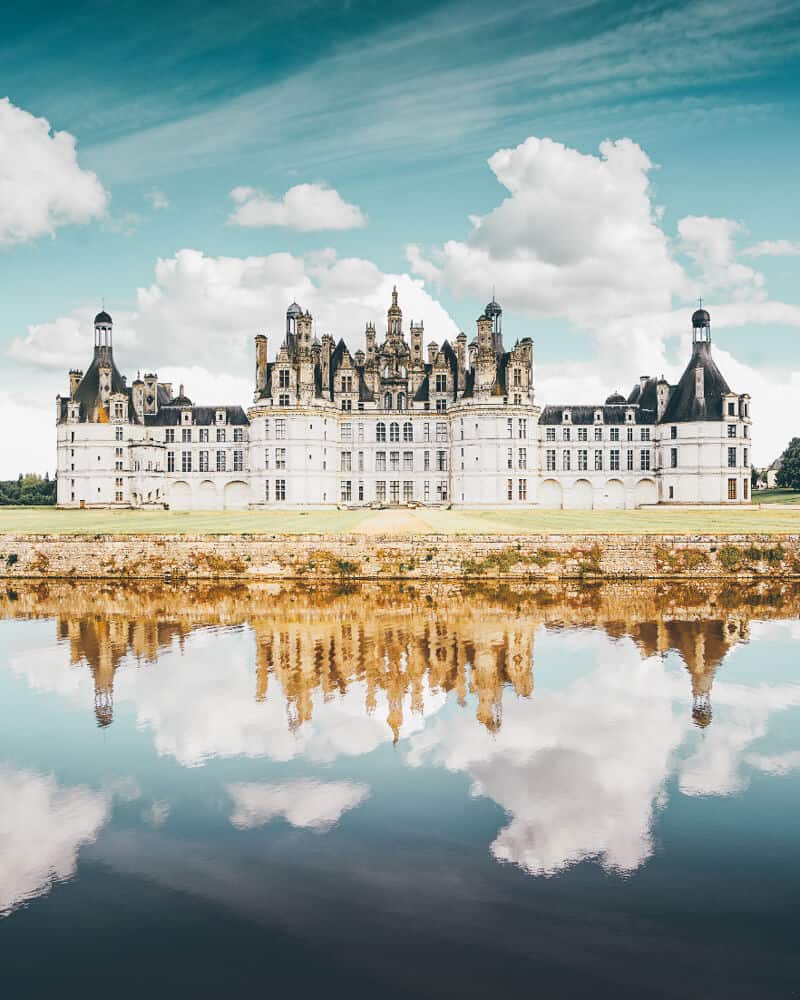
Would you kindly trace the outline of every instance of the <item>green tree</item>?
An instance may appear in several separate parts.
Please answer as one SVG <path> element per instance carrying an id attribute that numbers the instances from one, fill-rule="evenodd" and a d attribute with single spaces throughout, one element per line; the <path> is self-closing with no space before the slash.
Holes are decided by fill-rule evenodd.
<path id="1" fill-rule="evenodd" d="M 796 490 L 800 490 L 800 438 L 796 437 L 791 440 L 781 458 L 781 465 L 778 471 L 776 480 L 779 487 Z"/>

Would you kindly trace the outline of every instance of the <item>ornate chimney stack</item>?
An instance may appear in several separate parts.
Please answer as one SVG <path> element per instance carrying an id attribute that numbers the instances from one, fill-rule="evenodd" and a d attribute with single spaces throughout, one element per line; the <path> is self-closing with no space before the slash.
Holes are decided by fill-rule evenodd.
<path id="1" fill-rule="evenodd" d="M 74 399 L 78 386 L 79 386 L 83 376 L 82 370 L 72 369 L 69 374 L 70 398 Z"/>
<path id="2" fill-rule="evenodd" d="M 415 325 L 412 320 L 410 328 L 411 332 L 411 360 L 412 364 L 422 362 L 423 358 L 423 342 L 424 324 L 422 323 Z"/>
<path id="3" fill-rule="evenodd" d="M 669 383 L 662 377 L 658 380 L 657 387 L 657 420 L 661 420 L 665 412 L 669 399 L 670 390 Z"/>
<path id="4" fill-rule="evenodd" d="M 256 364 L 255 389 L 257 397 L 262 394 L 266 386 L 267 374 L 267 366 L 268 338 L 263 334 L 255 336 Z"/>

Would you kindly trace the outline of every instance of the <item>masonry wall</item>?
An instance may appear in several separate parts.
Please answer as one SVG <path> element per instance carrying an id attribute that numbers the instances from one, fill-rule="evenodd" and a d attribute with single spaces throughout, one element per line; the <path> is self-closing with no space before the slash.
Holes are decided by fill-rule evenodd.
<path id="1" fill-rule="evenodd" d="M 377 536 L 321 535 L 200 535 L 0 536 L 0 579 L 26 578 L 117 579 L 137 578 L 204 579 L 412 579 L 477 578 L 481 579 L 706 578 L 800 577 L 800 536 L 738 535 L 727 536 L 605 535 L 567 536 L 561 535 Z"/>

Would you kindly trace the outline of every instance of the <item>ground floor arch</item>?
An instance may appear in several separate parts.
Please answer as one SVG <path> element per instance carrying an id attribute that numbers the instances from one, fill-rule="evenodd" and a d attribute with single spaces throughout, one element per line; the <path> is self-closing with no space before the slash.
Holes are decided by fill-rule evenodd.
<path id="1" fill-rule="evenodd" d="M 638 507 L 644 505 L 654 504 L 658 503 L 658 490 L 655 480 L 648 478 L 643 478 L 636 483 L 635 492 L 635 505 Z"/>
<path id="2" fill-rule="evenodd" d="M 224 506 L 226 510 L 242 510 L 247 509 L 249 503 L 250 489 L 247 483 L 243 481 L 234 481 L 226 484 L 224 488 Z"/>
<path id="3" fill-rule="evenodd" d="M 217 508 L 218 504 L 216 486 L 211 480 L 204 480 L 199 485 L 197 499 L 197 508 L 206 510 Z"/>
<path id="4" fill-rule="evenodd" d="M 623 482 L 617 478 L 608 480 L 601 492 L 599 506 L 608 509 L 621 509 L 625 507 L 625 487 Z"/>
<path id="5" fill-rule="evenodd" d="M 192 492 L 189 483 L 182 481 L 176 481 L 170 486 L 168 497 L 168 504 L 171 509 L 180 510 L 189 510 L 192 506 Z"/>
<path id="6" fill-rule="evenodd" d="M 538 494 L 539 506 L 550 509 L 560 509 L 563 504 L 563 490 L 561 484 L 556 480 L 551 478 L 544 480 L 539 488 Z"/>
<path id="7" fill-rule="evenodd" d="M 567 506 L 572 509 L 591 509 L 593 506 L 593 491 L 591 483 L 586 479 L 579 479 L 574 483 L 569 492 Z"/>

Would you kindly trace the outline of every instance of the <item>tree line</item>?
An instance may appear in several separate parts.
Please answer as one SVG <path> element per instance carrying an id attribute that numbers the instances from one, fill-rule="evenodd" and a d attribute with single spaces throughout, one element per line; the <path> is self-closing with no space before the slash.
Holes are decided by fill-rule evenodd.
<path id="1" fill-rule="evenodd" d="M 17 480 L 0 480 L 0 506 L 7 505 L 54 505 L 56 501 L 56 479 L 50 479 L 47 474 L 43 477 L 36 474 L 20 474 Z"/>

